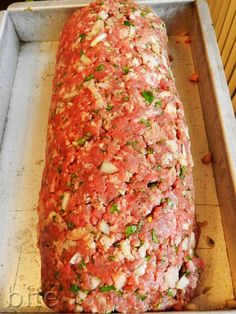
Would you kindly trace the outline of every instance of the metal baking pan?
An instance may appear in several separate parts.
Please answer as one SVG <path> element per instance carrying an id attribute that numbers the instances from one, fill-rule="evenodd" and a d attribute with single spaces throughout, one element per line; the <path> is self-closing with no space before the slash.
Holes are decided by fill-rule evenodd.
<path id="1" fill-rule="evenodd" d="M 0 199 L 0 312 L 48 312 L 38 295 L 40 288 L 40 262 L 36 239 L 37 212 L 36 208 L 44 160 L 48 110 L 50 105 L 51 83 L 53 75 L 58 36 L 64 22 L 75 8 L 85 6 L 85 2 L 69 0 L 63 1 L 30 2 L 14 4 L 0 14 Z M 178 90 L 184 104 L 191 139 L 193 156 L 195 164 L 194 172 L 196 191 L 196 204 L 197 220 L 203 223 L 198 252 L 206 264 L 200 285 L 199 294 L 193 301 L 191 308 L 197 310 L 229 310 L 235 314 L 236 277 L 236 126 L 225 78 L 208 8 L 204 0 L 150 0 L 141 2 L 151 6 L 166 21 L 169 37 L 169 50 L 173 58 L 172 66 Z M 209 151 L 213 152 L 213 163 L 206 165 L 201 162 L 201 157 Z M 200 77 L 199 83 L 192 83 L 188 79 L 192 72 L 197 72 Z M 185 43 L 184 33 L 189 33 L 192 44 Z M 214 244 L 209 246 L 209 237 L 214 240 Z"/>

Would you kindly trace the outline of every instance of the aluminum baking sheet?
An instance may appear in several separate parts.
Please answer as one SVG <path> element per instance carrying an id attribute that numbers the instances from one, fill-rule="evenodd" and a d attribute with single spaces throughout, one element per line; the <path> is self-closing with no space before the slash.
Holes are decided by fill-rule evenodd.
<path id="1" fill-rule="evenodd" d="M 0 87 L 4 86 L 3 73 L 9 72 L 5 79 L 6 94 L 1 112 L 2 133 L 3 137 L 0 156 L 0 312 L 42 312 L 49 311 L 43 304 L 38 294 L 40 290 L 40 259 L 37 247 L 37 237 L 36 233 L 37 215 L 36 209 L 44 161 L 47 120 L 50 103 L 51 90 L 51 84 L 54 72 L 55 56 L 58 44 L 56 40 L 57 34 L 65 18 L 77 4 L 72 1 L 64 11 L 62 3 L 57 5 L 47 2 L 44 8 L 41 4 L 33 3 L 33 11 L 40 7 L 40 16 L 36 15 L 35 20 L 38 28 L 43 19 L 50 25 L 53 11 L 61 7 L 57 17 L 61 19 L 53 30 L 46 35 L 43 29 L 41 33 L 34 32 L 34 25 L 31 18 L 34 14 L 28 4 L 15 5 L 10 11 L 16 26 L 22 29 L 21 38 L 28 39 L 23 44 L 19 42 L 6 13 L 0 14 Z M 173 58 L 172 67 L 178 90 L 184 105 L 191 138 L 193 159 L 195 163 L 194 174 L 196 190 L 196 204 L 197 220 L 202 223 L 202 230 L 197 253 L 204 259 L 206 265 L 199 288 L 199 296 L 193 300 L 192 308 L 201 310 L 226 309 L 226 300 L 234 300 L 232 272 L 230 268 L 222 220 L 222 213 L 217 195 L 215 180 L 211 163 L 206 165 L 201 162 L 201 157 L 209 151 L 209 134 L 205 123 L 203 105 L 198 84 L 190 82 L 188 78 L 196 70 L 191 48 L 194 45 L 186 44 L 183 31 L 188 32 L 190 30 L 179 25 L 175 25 L 169 13 L 169 18 L 165 20 L 165 8 L 170 13 L 172 8 L 151 2 L 156 11 L 160 13 L 167 23 L 169 32 L 169 52 Z M 166 4 L 174 3 L 181 8 L 186 4 L 190 5 L 190 1 L 162 1 Z M 2 53 L 6 53 L 7 46 L 9 54 L 7 68 L 5 63 L 1 63 Z M 207 237 L 212 238 L 215 243 L 214 247 L 209 247 Z M 24 28 L 29 21 L 32 26 L 31 30 Z M 185 15 L 180 12 L 181 18 L 189 19 L 189 15 Z M 4 124 L 6 111 L 8 111 L 6 124 Z M 31 15 L 27 21 L 27 14 Z M 215 138 L 215 145 L 219 144 Z M 1 46 L 4 39 L 4 47 Z M 202 67 L 206 66 L 203 61 Z"/>

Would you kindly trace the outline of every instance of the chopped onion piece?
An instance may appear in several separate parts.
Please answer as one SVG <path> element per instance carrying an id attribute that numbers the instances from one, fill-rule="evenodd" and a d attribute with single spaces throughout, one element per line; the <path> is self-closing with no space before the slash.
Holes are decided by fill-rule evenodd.
<path id="1" fill-rule="evenodd" d="M 178 282 L 176 286 L 177 289 L 184 289 L 188 286 L 190 281 L 189 280 L 184 274 Z"/>
<path id="2" fill-rule="evenodd" d="M 110 234 L 110 228 L 108 224 L 103 220 L 99 222 L 98 225 L 98 229 L 105 234 L 108 235 Z"/>
<path id="3" fill-rule="evenodd" d="M 94 80 L 89 80 L 91 81 L 84 82 L 83 86 L 86 88 L 88 88 L 91 92 L 95 98 L 96 100 L 97 106 L 100 108 L 104 107 L 104 102 L 102 97 L 94 83 Z"/>
<path id="4" fill-rule="evenodd" d="M 70 297 L 66 298 L 64 298 L 68 301 L 69 305 L 74 305 L 75 303 L 75 299 L 73 298 L 68 298 Z"/>
<path id="5" fill-rule="evenodd" d="M 183 228 L 184 230 L 188 230 L 189 226 L 189 224 L 187 223 L 183 223 Z"/>
<path id="6" fill-rule="evenodd" d="M 87 65 L 91 64 L 92 60 L 91 62 L 91 58 L 90 60 L 85 54 L 81 54 L 83 55 L 80 57 L 81 62 L 86 65 Z"/>
<path id="7" fill-rule="evenodd" d="M 167 140 L 166 143 L 167 145 L 174 154 L 178 152 L 178 145 L 176 141 L 174 140 Z"/>
<path id="8" fill-rule="evenodd" d="M 134 260 L 134 256 L 131 254 L 131 250 L 130 241 L 131 240 L 128 239 L 124 240 L 121 244 L 121 250 L 123 254 L 125 257 L 126 258 L 129 260 Z"/>
<path id="9" fill-rule="evenodd" d="M 92 290 L 96 289 L 99 285 L 101 281 L 98 277 L 92 276 L 90 276 L 91 290 Z"/>
<path id="10" fill-rule="evenodd" d="M 104 27 L 104 22 L 100 19 L 98 19 L 93 25 L 93 27 L 91 31 L 89 33 L 87 37 L 87 39 L 90 39 L 98 33 L 98 32 L 103 31 Z"/>
<path id="11" fill-rule="evenodd" d="M 114 242 L 114 239 L 112 239 L 109 237 L 105 235 L 103 235 L 100 239 L 100 243 L 101 243 L 103 247 L 105 252 L 109 249 Z"/>
<path id="12" fill-rule="evenodd" d="M 178 281 L 179 277 L 179 270 L 177 266 L 170 266 L 164 274 L 164 280 L 167 287 L 168 288 L 175 288 L 176 282 Z"/>
<path id="13" fill-rule="evenodd" d="M 99 16 L 102 20 L 106 20 L 109 16 L 106 12 L 102 10 L 103 11 L 99 12 L 98 16 L 99 14 Z"/>
<path id="14" fill-rule="evenodd" d="M 63 99 L 70 99 L 78 95 L 78 93 L 75 89 L 74 91 L 66 93 L 63 95 Z"/>
<path id="15" fill-rule="evenodd" d="M 149 245 L 147 244 L 149 243 L 145 242 L 144 245 L 141 246 L 138 251 L 141 257 L 141 258 L 145 258 L 147 249 Z"/>
<path id="16" fill-rule="evenodd" d="M 168 103 L 165 108 L 165 112 L 171 115 L 176 115 L 176 105 L 172 102 L 168 102 Z"/>
<path id="17" fill-rule="evenodd" d="M 125 273 L 119 272 L 112 276 L 114 283 L 115 287 L 119 290 L 122 289 L 122 288 L 125 284 L 126 280 L 126 276 Z"/>
<path id="18" fill-rule="evenodd" d="M 109 174 L 112 174 L 118 171 L 119 169 L 112 163 L 106 160 L 104 160 L 100 168 L 101 172 Z"/>
<path id="19" fill-rule="evenodd" d="M 70 197 L 70 193 L 69 192 L 65 192 L 62 199 L 61 208 L 64 210 L 66 210 Z"/>
<path id="20" fill-rule="evenodd" d="M 91 47 L 95 47 L 96 45 L 107 37 L 107 34 L 105 33 L 103 33 L 101 34 L 94 39 L 91 43 L 90 45 Z"/>
<path id="21" fill-rule="evenodd" d="M 79 304 L 81 303 L 81 301 L 85 300 L 87 296 L 87 293 L 83 292 L 84 291 L 79 291 L 77 294 L 76 299 L 76 303 Z"/>
<path id="22" fill-rule="evenodd" d="M 196 235 L 192 232 L 189 239 L 189 246 L 192 248 L 194 248 L 196 244 L 195 236 Z"/>
<path id="23" fill-rule="evenodd" d="M 143 276 L 145 274 L 146 268 L 147 267 L 146 263 L 143 263 L 134 270 L 134 275 L 138 277 Z"/>
<path id="24" fill-rule="evenodd" d="M 89 235 L 90 234 L 88 230 L 87 229 L 83 227 L 78 227 L 80 228 L 76 228 L 71 231 L 70 238 L 72 240 L 79 240 Z"/>
<path id="25" fill-rule="evenodd" d="M 78 252 L 74 254 L 70 260 L 70 264 L 75 265 L 73 264 L 78 264 L 81 260 L 82 258 L 80 253 Z"/>
<path id="26" fill-rule="evenodd" d="M 188 248 L 188 238 L 187 237 L 183 240 L 182 245 L 183 250 L 185 250 L 185 252 Z"/>
<path id="27" fill-rule="evenodd" d="M 79 312 L 83 312 L 83 307 L 80 305 L 76 305 L 75 307 L 75 311 L 76 313 Z"/>

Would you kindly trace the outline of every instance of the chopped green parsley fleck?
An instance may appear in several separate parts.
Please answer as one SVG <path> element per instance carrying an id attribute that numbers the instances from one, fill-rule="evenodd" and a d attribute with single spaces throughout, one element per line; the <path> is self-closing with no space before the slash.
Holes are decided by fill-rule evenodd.
<path id="1" fill-rule="evenodd" d="M 179 177 L 182 179 L 184 179 L 187 171 L 187 167 L 185 166 L 180 166 L 180 170 Z"/>
<path id="2" fill-rule="evenodd" d="M 123 24 L 126 26 L 133 26 L 133 25 L 130 21 L 126 20 L 126 22 L 125 20 Z"/>
<path id="3" fill-rule="evenodd" d="M 189 262 L 190 261 L 192 260 L 192 257 L 189 255 L 187 255 L 186 258 Z"/>
<path id="4" fill-rule="evenodd" d="M 99 288 L 101 289 L 98 289 L 102 292 L 106 292 L 104 293 L 112 291 L 116 291 L 116 288 L 112 285 L 105 285 Z"/>
<path id="5" fill-rule="evenodd" d="M 184 274 L 187 278 L 191 273 L 191 272 L 187 270 Z"/>
<path id="6" fill-rule="evenodd" d="M 100 111 L 100 109 L 93 109 L 92 112 L 96 114 L 98 114 Z"/>
<path id="7" fill-rule="evenodd" d="M 141 11 L 141 16 L 144 17 L 149 13 L 150 13 L 150 10 L 147 8 Z"/>
<path id="8" fill-rule="evenodd" d="M 125 230 L 126 236 L 127 237 L 128 237 L 133 234 L 137 232 L 137 226 L 135 225 L 130 225 L 132 226 L 127 226 Z"/>
<path id="9" fill-rule="evenodd" d="M 117 204 L 113 204 L 110 209 L 110 211 L 113 215 L 116 211 L 116 213 L 120 213 L 120 209 L 119 211 L 118 206 Z"/>
<path id="10" fill-rule="evenodd" d="M 161 100 L 155 102 L 155 107 L 158 108 L 156 107 L 161 107 L 162 105 L 163 104 Z"/>
<path id="11" fill-rule="evenodd" d="M 84 260 L 82 259 L 79 264 L 80 265 L 78 265 L 81 270 L 84 270 L 82 269 L 86 268 L 86 264 Z"/>
<path id="12" fill-rule="evenodd" d="M 154 152 L 154 148 L 152 147 L 148 147 L 146 150 L 147 154 L 153 154 Z"/>
<path id="13" fill-rule="evenodd" d="M 147 127 L 150 127 L 151 125 L 150 120 L 147 120 L 143 118 L 142 117 L 139 121 L 139 123 L 143 124 Z"/>
<path id="14" fill-rule="evenodd" d="M 107 105 L 106 109 L 107 111 L 111 111 L 113 107 L 112 105 Z"/>
<path id="15" fill-rule="evenodd" d="M 86 36 L 84 33 L 79 35 L 80 41 L 81 43 L 83 41 Z"/>
<path id="16" fill-rule="evenodd" d="M 80 290 L 78 286 L 74 284 L 72 284 L 70 288 L 70 291 L 74 293 L 76 293 Z"/>
<path id="17" fill-rule="evenodd" d="M 93 79 L 94 79 L 94 75 L 93 74 L 89 74 L 91 75 L 86 76 L 84 80 L 84 82 L 89 81 Z"/>
<path id="18" fill-rule="evenodd" d="M 90 132 L 86 132 L 88 133 L 85 133 L 85 135 L 77 140 L 76 139 L 76 144 L 80 146 L 83 146 L 87 140 L 90 140 L 92 136 Z"/>
<path id="19" fill-rule="evenodd" d="M 136 297 L 140 299 L 142 301 L 143 301 L 148 297 L 146 295 L 142 295 L 137 292 L 135 292 Z"/>
<path id="20" fill-rule="evenodd" d="M 152 92 L 150 91 L 144 90 L 141 94 L 146 101 L 150 104 L 153 102 L 154 98 L 154 96 Z"/>
<path id="21" fill-rule="evenodd" d="M 152 239 L 154 242 L 154 243 L 158 244 L 159 243 L 156 233 L 154 229 L 152 229 L 151 233 L 152 231 Z"/>
<path id="22" fill-rule="evenodd" d="M 173 292 L 169 289 L 168 291 L 167 289 L 167 294 L 169 297 L 173 297 L 174 296 Z"/>
<path id="23" fill-rule="evenodd" d="M 136 140 L 132 140 L 134 141 L 127 141 L 126 144 L 128 147 L 129 145 L 135 147 L 138 143 L 138 141 Z"/>
<path id="24" fill-rule="evenodd" d="M 124 67 L 123 70 L 123 74 L 126 75 L 129 73 L 129 68 L 128 67 Z"/>
<path id="25" fill-rule="evenodd" d="M 105 69 L 105 65 L 103 64 L 101 64 L 97 66 L 95 70 L 96 72 L 103 71 Z"/>
<path id="26" fill-rule="evenodd" d="M 150 255 L 146 255 L 145 258 L 146 261 L 149 262 L 151 258 L 151 256 Z"/>
<path id="27" fill-rule="evenodd" d="M 174 202 L 169 198 L 167 198 L 167 202 L 170 207 L 173 207 L 174 206 Z"/>
<path id="28" fill-rule="evenodd" d="M 74 229 L 74 225 L 73 222 L 67 222 L 67 227 L 69 230 L 73 230 Z"/>
<path id="29" fill-rule="evenodd" d="M 137 226 L 137 232 L 140 232 L 141 229 L 143 224 L 143 221 L 140 221 Z"/>

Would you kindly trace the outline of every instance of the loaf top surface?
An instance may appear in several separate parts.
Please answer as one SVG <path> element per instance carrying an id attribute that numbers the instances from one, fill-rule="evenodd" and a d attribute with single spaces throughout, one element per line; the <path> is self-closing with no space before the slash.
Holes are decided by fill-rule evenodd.
<path id="1" fill-rule="evenodd" d="M 44 300 L 50 307 L 62 311 L 110 312 L 115 310 L 120 312 L 135 311 L 160 310 L 174 307 L 179 308 L 188 302 L 193 295 L 199 278 L 200 261 L 195 255 L 195 228 L 194 191 L 192 173 L 193 164 L 190 149 L 190 142 L 182 104 L 178 95 L 168 59 L 166 30 L 163 22 L 152 10 L 129 1 L 104 0 L 95 2 L 74 12 L 64 27 L 60 37 L 49 119 L 46 158 L 38 209 L 39 217 L 38 231 L 42 265 L 42 288 L 45 295 L 50 292 L 56 295 L 56 301 Z"/>

